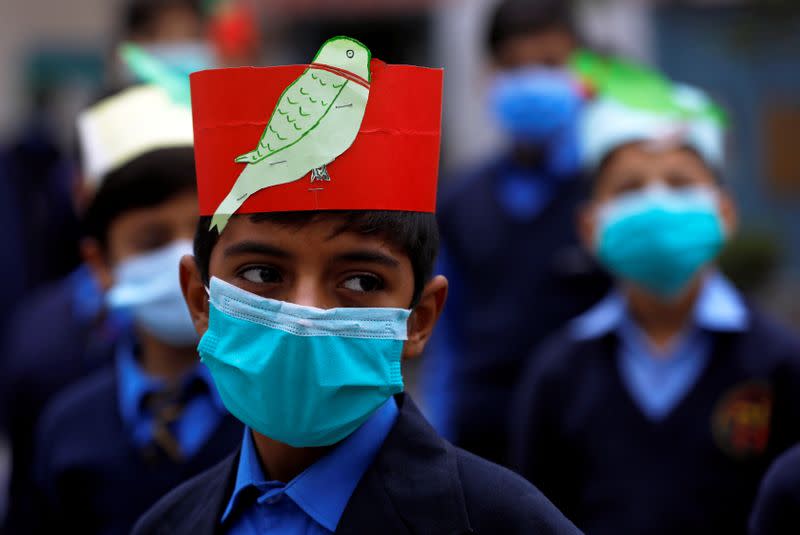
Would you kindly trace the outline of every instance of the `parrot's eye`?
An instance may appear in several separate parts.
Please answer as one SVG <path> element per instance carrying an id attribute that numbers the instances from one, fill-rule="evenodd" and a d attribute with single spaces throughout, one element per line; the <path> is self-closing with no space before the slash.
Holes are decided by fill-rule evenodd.
<path id="1" fill-rule="evenodd" d="M 346 51 L 346 56 L 349 58 L 353 58 L 354 56 L 354 50 L 350 49 Z"/>

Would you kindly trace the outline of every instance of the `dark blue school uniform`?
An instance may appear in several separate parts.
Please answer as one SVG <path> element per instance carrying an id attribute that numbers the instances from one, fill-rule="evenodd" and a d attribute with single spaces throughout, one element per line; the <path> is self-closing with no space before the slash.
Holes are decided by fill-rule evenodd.
<path id="1" fill-rule="evenodd" d="M 535 484 L 582 529 L 593 534 L 746 533 L 748 515 L 761 477 L 774 458 L 800 438 L 800 341 L 749 306 L 723 278 L 715 274 L 706 280 L 694 311 L 694 319 L 667 353 L 656 356 L 626 309 L 624 299 L 616 293 L 576 320 L 550 343 L 522 381 L 512 425 L 514 432 L 512 458 L 518 471 Z"/>
<path id="2" fill-rule="evenodd" d="M 176 404 L 170 406 L 160 400 L 168 391 L 163 383 L 147 375 L 138 365 L 129 346 L 125 345 L 128 349 L 118 352 L 115 365 L 107 367 L 76 383 L 55 398 L 42 417 L 37 438 L 37 467 L 39 531 L 48 533 L 127 534 L 138 517 L 168 491 L 228 456 L 239 444 L 242 434 L 242 425 L 226 412 L 204 365 L 199 365 L 182 379 L 170 400 Z M 155 401 L 173 415 L 166 424 L 157 414 Z"/>
<path id="3" fill-rule="evenodd" d="M 167 495 L 136 524 L 133 534 L 202 535 L 231 532 L 246 533 L 246 525 L 237 524 L 256 506 L 267 522 L 292 521 L 274 533 L 307 533 L 303 519 L 315 519 L 314 529 L 334 528 L 336 534 L 494 534 L 515 535 L 580 533 L 535 487 L 509 471 L 450 445 L 433 430 L 406 394 L 394 397 L 398 413 L 394 414 L 391 406 L 384 406 L 369 426 L 374 438 L 386 432 L 387 421 L 392 426 L 344 504 L 340 502 L 341 493 L 348 493 L 353 472 L 360 470 L 360 461 L 370 455 L 370 437 L 356 437 L 357 447 L 352 467 L 318 466 L 325 458 L 309 468 L 317 475 L 322 474 L 324 481 L 301 481 L 302 489 L 282 490 L 283 498 L 278 500 L 274 485 L 260 485 L 241 470 L 246 448 Z M 326 483 L 331 496 L 312 498 Z M 347 446 L 350 436 L 339 447 Z M 341 452 L 341 459 L 350 459 Z"/>
<path id="4" fill-rule="evenodd" d="M 750 519 L 750 535 L 795 535 L 800 533 L 800 443 L 782 455 L 775 461 L 762 482 Z"/>
<path id="5" fill-rule="evenodd" d="M 519 167 L 510 156 L 505 156 L 458 180 L 456 185 L 442 193 L 437 214 L 443 245 L 439 269 L 450 281 L 448 301 L 424 363 L 422 382 L 425 411 L 438 430 L 457 445 L 495 462 L 505 464 L 508 440 L 504 423 L 509 409 L 510 395 L 533 350 L 541 341 L 602 298 L 611 286 L 608 279 L 581 247 L 574 228 L 577 210 L 585 195 L 585 183 L 577 176 L 553 176 L 552 172 Z"/>
<path id="6" fill-rule="evenodd" d="M 3 351 L 0 379 L 0 426 L 8 436 L 12 451 L 12 460 L 9 505 L 5 526 L 7 533 L 28 533 L 29 520 L 38 516 L 36 505 L 31 498 L 33 494 L 33 469 L 34 431 L 42 411 L 48 401 L 65 387 L 110 362 L 116 344 L 129 328 L 121 317 L 104 315 L 102 295 L 85 265 L 63 280 L 43 287 L 20 304 L 10 319 L 8 336 Z"/>

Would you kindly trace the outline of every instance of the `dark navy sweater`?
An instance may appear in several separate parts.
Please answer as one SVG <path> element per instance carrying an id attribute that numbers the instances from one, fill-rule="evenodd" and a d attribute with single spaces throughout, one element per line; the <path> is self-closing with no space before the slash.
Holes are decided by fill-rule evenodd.
<path id="1" fill-rule="evenodd" d="M 762 483 L 750 520 L 750 535 L 793 535 L 800 534 L 800 443 L 778 458 L 769 470 Z"/>
<path id="2" fill-rule="evenodd" d="M 534 348 L 568 321 L 590 307 L 606 294 L 611 282 L 581 246 L 575 230 L 578 207 L 585 197 L 585 185 L 580 177 L 541 179 L 554 181 L 550 199 L 534 217 L 525 219 L 513 216 L 498 200 L 499 182 L 516 167 L 507 159 L 500 159 L 460 182 L 455 189 L 443 193 L 437 216 L 448 259 L 457 273 L 450 273 L 452 300 L 445 311 L 448 331 L 457 347 L 451 348 L 453 361 L 447 372 L 454 399 L 448 400 L 450 427 L 448 433 L 457 445 L 500 464 L 506 464 L 507 437 L 504 425 L 512 391 Z"/>
<path id="3" fill-rule="evenodd" d="M 591 534 L 733 534 L 746 532 L 747 520 L 760 480 L 772 460 L 800 438 L 800 341 L 751 310 L 750 325 L 743 333 L 714 333 L 711 360 L 695 385 L 664 419 L 654 423 L 640 412 L 620 378 L 616 358 L 618 339 L 612 334 L 594 340 L 576 341 L 567 332 L 555 338 L 543 351 L 538 364 L 529 369 L 522 383 L 511 428 L 515 430 L 512 448 L 514 467 L 544 492 L 580 528 Z"/>
<path id="4" fill-rule="evenodd" d="M 217 463 L 237 448 L 243 433 L 241 424 L 229 415 L 225 417 L 199 452 L 180 465 L 163 455 L 146 454 L 136 448 L 119 415 L 116 375 L 114 367 L 107 367 L 73 385 L 55 398 L 43 415 L 37 436 L 37 462 L 39 489 L 37 513 L 42 524 L 28 532 L 99 534 L 127 534 L 139 516 L 162 496 L 181 483 Z"/>

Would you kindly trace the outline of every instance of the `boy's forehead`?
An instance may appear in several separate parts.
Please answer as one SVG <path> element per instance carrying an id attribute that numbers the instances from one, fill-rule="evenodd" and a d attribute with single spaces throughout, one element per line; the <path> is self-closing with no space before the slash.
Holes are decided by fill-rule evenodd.
<path id="1" fill-rule="evenodd" d="M 637 167 L 678 165 L 693 168 L 699 171 L 711 171 L 708 166 L 699 154 L 691 148 L 687 147 L 684 143 L 677 139 L 661 139 L 644 141 L 631 143 L 621 146 L 612 153 L 607 160 L 603 170 Z"/>
<path id="2" fill-rule="evenodd" d="M 242 242 L 252 242 L 269 243 L 294 252 L 299 255 L 317 253 L 322 249 L 330 250 L 360 248 L 366 247 L 379 249 L 394 256 L 407 256 L 381 233 L 369 233 L 359 232 L 355 226 L 347 225 L 347 216 L 332 214 L 295 213 L 291 214 L 269 214 L 269 217 L 259 217 L 259 214 L 242 214 L 233 216 L 220 238 L 219 243 L 224 248 Z"/>

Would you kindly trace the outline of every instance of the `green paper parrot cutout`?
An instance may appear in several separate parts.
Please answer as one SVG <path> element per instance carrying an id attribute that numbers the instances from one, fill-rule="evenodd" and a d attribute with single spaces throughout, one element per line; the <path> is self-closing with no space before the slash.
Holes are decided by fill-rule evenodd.
<path id="1" fill-rule="evenodd" d="M 216 227 L 221 233 L 230 216 L 235 213 L 250 195 L 262 189 L 298 180 L 311 171 L 311 181 L 331 180 L 325 167 L 350 147 L 358 134 L 364 115 L 369 95 L 369 86 L 357 80 L 369 82 L 371 53 L 366 46 L 352 38 L 339 36 L 325 42 L 307 69 L 283 91 L 255 148 L 236 157 L 235 162 L 246 164 L 232 189 L 216 210 L 211 223 L 211 229 Z"/>
<path id="2" fill-rule="evenodd" d="M 130 42 L 121 44 L 118 53 L 130 70 L 141 82 L 160 86 L 166 91 L 174 102 L 187 106 L 191 104 L 189 76 L 190 72 L 179 69 L 165 63 L 146 51 L 140 46 Z"/>
<path id="3" fill-rule="evenodd" d="M 677 98 L 675 85 L 667 78 L 656 71 L 629 61 L 607 57 L 585 50 L 581 50 L 573 55 L 570 62 L 570 67 L 599 97 L 612 99 L 630 108 L 689 119 L 703 117 L 710 118 L 722 126 L 726 125 L 727 119 L 723 110 L 711 102 L 705 103 L 699 108 L 686 105 Z"/>

